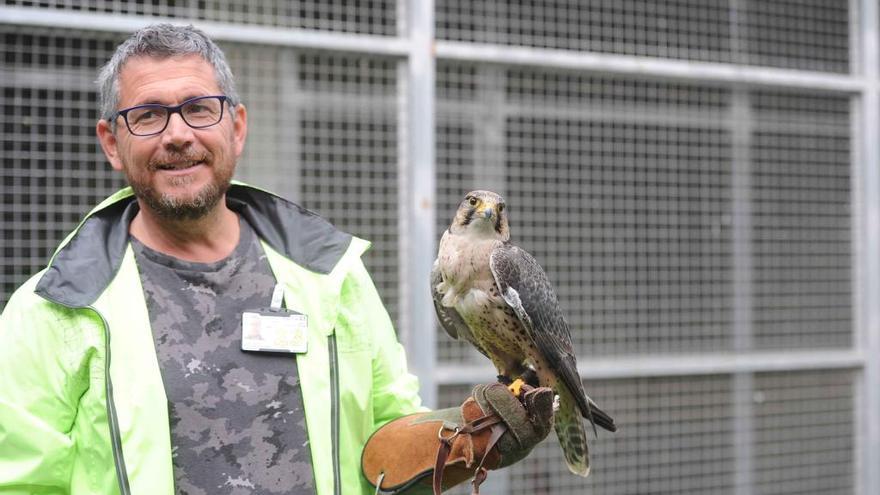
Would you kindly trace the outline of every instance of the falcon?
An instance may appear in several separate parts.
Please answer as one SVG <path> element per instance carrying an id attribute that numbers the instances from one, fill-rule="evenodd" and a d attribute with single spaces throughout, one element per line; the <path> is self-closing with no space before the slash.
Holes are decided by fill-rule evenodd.
<path id="1" fill-rule="evenodd" d="M 561 311 L 557 296 L 545 272 L 532 255 L 511 243 L 506 206 L 502 197 L 494 192 L 478 190 L 468 193 L 462 201 L 450 226 L 443 234 L 431 275 L 431 288 L 435 308 L 442 326 L 452 338 L 465 340 L 490 359 L 497 370 L 499 380 L 509 385 L 516 395 L 519 383 L 537 381 L 539 386 L 552 388 L 559 398 L 559 406 L 554 415 L 554 425 L 569 471 L 586 478 L 591 470 L 583 417 L 590 421 L 595 434 L 596 426 L 616 432 L 614 421 L 587 396 L 578 373 L 568 325 Z"/>

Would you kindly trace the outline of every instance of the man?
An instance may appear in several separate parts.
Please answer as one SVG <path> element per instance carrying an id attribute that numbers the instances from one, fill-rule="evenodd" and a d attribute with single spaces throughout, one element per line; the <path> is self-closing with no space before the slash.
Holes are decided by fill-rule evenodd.
<path id="1" fill-rule="evenodd" d="M 100 203 L 59 247 L 50 263 L 12 295 L 0 322 L 0 493 L 240 494 L 373 493 L 373 485 L 385 477 L 396 480 L 386 488 L 429 484 L 437 451 L 450 461 L 440 463 L 445 487 L 483 470 L 516 461 L 546 434 L 551 412 L 543 396 L 530 395 L 527 409 L 503 388 L 479 387 L 463 408 L 399 418 L 421 411 L 416 379 L 409 373 L 388 316 L 360 258 L 369 243 L 338 231 L 314 214 L 271 194 L 231 180 L 247 136 L 247 115 L 222 52 L 198 29 L 163 24 L 146 27 L 121 44 L 98 78 L 102 117 L 95 130 L 111 167 L 124 174 L 130 186 Z M 430 446 L 421 457 L 398 458 L 406 446 Z M 445 424 L 454 440 L 439 442 Z"/>

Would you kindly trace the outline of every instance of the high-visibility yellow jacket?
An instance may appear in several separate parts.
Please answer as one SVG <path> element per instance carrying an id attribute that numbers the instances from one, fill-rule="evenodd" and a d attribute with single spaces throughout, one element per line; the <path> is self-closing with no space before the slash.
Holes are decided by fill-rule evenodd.
<path id="1" fill-rule="evenodd" d="M 174 493 L 167 403 L 141 285 L 127 231 L 138 206 L 130 189 L 124 189 L 100 203 L 59 247 L 49 264 L 14 293 L 0 318 L 0 493 L 43 494 L 105 494 L 170 495 Z M 318 495 L 372 493 L 360 472 L 360 456 L 364 443 L 376 428 L 397 417 L 420 410 L 417 379 L 407 372 L 403 350 L 361 258 L 370 243 L 341 232 L 312 213 L 271 194 L 237 182 L 227 192 L 227 203 L 251 224 L 259 236 L 276 278 L 284 287 L 286 306 L 309 316 L 308 352 L 296 355 Z"/>

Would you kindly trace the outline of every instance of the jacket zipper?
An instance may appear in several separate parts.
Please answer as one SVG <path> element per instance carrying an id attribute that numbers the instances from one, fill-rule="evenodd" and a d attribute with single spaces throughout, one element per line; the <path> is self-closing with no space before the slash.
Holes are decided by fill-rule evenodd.
<path id="1" fill-rule="evenodd" d="M 339 408 L 339 377 L 338 360 L 336 338 L 334 328 L 334 333 L 328 336 L 330 371 L 331 414 L 331 432 L 333 473 L 334 481 L 334 495 L 341 495 L 341 482 L 339 444 L 340 413 Z"/>
<path id="2" fill-rule="evenodd" d="M 110 342 L 110 332 L 109 325 L 103 315 L 93 307 L 89 307 L 100 317 L 103 323 L 105 331 L 105 370 L 106 404 L 107 414 L 110 430 L 111 444 L 114 458 L 114 462 L 121 495 L 130 495 L 131 492 L 123 455 L 121 441 L 121 437 L 113 397 L 113 389 L 110 374 L 110 361 L 111 357 Z"/>
<path id="3" fill-rule="evenodd" d="M 110 375 L 110 360 L 111 356 L 110 343 L 110 331 L 109 324 L 100 311 L 91 306 L 73 306 L 43 295 L 42 297 L 51 302 L 70 309 L 79 310 L 87 309 L 92 311 L 101 319 L 105 332 L 105 383 L 106 409 L 110 431 L 111 445 L 114 461 L 114 465 L 121 495 L 130 495 L 131 491 L 124 460 L 121 442 L 121 437 L 113 397 L 113 390 Z"/>
<path id="4" fill-rule="evenodd" d="M 111 357 L 109 324 L 102 314 L 95 308 L 91 306 L 72 306 L 50 298 L 43 296 L 46 300 L 67 308 L 77 310 L 87 309 L 93 311 L 101 320 L 104 328 L 105 340 L 105 383 L 106 409 L 110 432 L 112 453 L 114 458 L 114 465 L 121 495 L 130 495 L 131 491 L 124 460 L 121 443 L 121 437 L 113 397 L 113 390 L 110 375 L 110 361 Z"/>

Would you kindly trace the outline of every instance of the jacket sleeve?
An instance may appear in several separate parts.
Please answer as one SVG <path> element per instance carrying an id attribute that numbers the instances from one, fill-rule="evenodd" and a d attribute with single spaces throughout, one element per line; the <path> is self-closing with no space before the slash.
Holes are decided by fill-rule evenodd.
<path id="1" fill-rule="evenodd" d="M 394 331 L 393 324 L 367 271 L 362 263 L 357 263 L 346 279 L 343 294 L 345 304 L 354 305 L 354 311 L 362 314 L 363 321 L 367 322 L 370 329 L 369 342 L 372 371 L 372 399 L 374 423 L 374 429 L 401 416 L 426 409 L 421 407 L 421 400 L 418 394 L 418 379 L 408 372 L 404 348 L 398 341 Z"/>
<path id="2" fill-rule="evenodd" d="M 0 316 L 0 493 L 68 493 L 75 448 L 70 434 L 76 415 L 78 399 L 88 387 L 88 356 L 81 354 L 76 356 L 77 336 L 74 328 L 77 317 L 72 310 L 57 307 L 33 294 L 33 280 L 15 293 Z"/>

